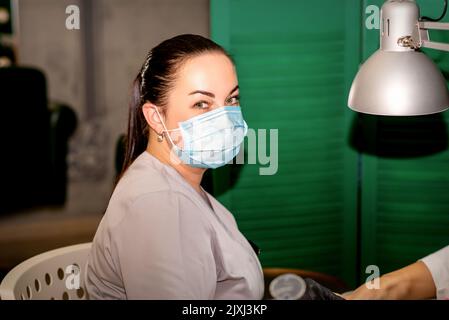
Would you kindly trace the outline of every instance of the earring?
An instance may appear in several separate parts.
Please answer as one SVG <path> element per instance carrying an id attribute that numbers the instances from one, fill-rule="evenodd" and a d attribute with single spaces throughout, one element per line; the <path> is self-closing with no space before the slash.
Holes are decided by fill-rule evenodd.
<path id="1" fill-rule="evenodd" d="M 163 134 L 158 134 L 157 136 L 157 140 L 158 142 L 162 142 L 164 138 Z"/>

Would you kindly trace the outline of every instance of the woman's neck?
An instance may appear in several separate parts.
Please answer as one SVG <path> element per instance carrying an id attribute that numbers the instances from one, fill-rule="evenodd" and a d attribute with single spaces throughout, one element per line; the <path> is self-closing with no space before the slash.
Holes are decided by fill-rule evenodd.
<path id="1" fill-rule="evenodd" d="M 177 162 L 173 160 L 175 159 L 171 159 L 170 150 L 164 146 L 166 144 L 161 144 L 156 147 L 151 147 L 159 142 L 152 142 L 151 140 L 147 148 L 147 152 L 148 152 L 155 157 L 161 162 L 171 166 L 202 196 L 204 197 L 204 193 L 201 187 L 201 183 L 203 175 L 206 170 L 207 169 L 195 168 L 187 165 L 183 163 L 176 157 Z"/>

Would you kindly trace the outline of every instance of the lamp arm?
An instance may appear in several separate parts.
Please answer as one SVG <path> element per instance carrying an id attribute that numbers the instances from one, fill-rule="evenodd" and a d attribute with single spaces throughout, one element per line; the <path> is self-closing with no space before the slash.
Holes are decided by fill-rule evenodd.
<path id="1" fill-rule="evenodd" d="M 425 21 L 419 21 L 418 24 L 418 33 L 417 37 L 419 38 L 418 44 L 419 43 L 418 47 L 430 48 L 436 50 L 449 52 L 449 44 L 430 41 L 429 30 L 444 30 L 449 31 L 449 23 L 445 23 Z"/>

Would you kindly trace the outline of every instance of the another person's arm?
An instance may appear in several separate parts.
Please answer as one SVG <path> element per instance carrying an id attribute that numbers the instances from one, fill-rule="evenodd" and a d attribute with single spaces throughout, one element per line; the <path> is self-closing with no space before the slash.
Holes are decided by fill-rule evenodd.
<path id="1" fill-rule="evenodd" d="M 436 299 L 449 299 L 449 246 L 448 246 L 422 259 L 422 262 L 426 265 L 432 276 L 436 290 Z"/>
<path id="2" fill-rule="evenodd" d="M 380 289 L 370 289 L 364 284 L 352 293 L 344 296 L 345 299 L 352 300 L 385 300 L 408 299 L 426 299 L 434 297 L 436 291 L 432 276 L 424 263 L 420 261 L 401 269 L 385 275 L 380 278 Z"/>
<path id="3" fill-rule="evenodd" d="M 385 275 L 380 278 L 380 289 L 369 289 L 364 285 L 360 286 L 357 290 L 345 296 L 346 299 L 385 299 L 389 300 L 398 299 L 429 299 L 437 297 L 439 299 L 449 299 L 449 246 L 435 253 L 428 256 L 415 263 L 403 268 Z"/>

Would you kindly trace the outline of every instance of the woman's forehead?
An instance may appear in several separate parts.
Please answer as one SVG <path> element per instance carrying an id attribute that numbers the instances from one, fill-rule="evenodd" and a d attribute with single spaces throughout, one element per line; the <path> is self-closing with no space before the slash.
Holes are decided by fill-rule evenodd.
<path id="1" fill-rule="evenodd" d="M 206 91 L 214 93 L 216 95 L 229 94 L 229 91 L 235 87 L 238 84 L 236 71 L 234 66 L 230 59 L 225 55 L 221 53 L 205 53 L 190 59 L 186 61 L 180 69 L 178 74 L 176 86 L 178 90 L 188 93 L 198 90 Z"/>

